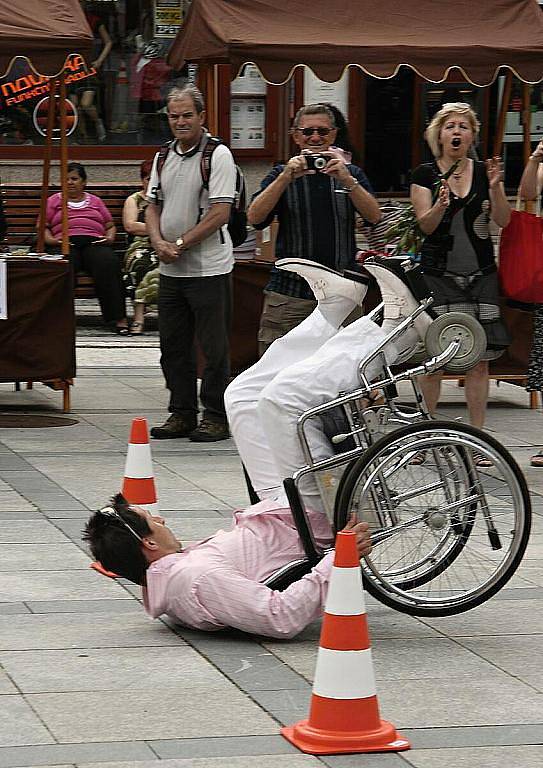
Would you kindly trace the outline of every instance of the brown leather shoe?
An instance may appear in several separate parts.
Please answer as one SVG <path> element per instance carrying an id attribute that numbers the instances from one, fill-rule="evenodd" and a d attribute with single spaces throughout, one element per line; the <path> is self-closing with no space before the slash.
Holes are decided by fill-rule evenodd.
<path id="1" fill-rule="evenodd" d="M 199 426 L 189 436 L 189 440 L 195 442 L 212 442 L 227 439 L 231 436 L 230 435 L 227 423 L 211 421 L 206 419 L 203 419 Z"/>
<path id="2" fill-rule="evenodd" d="M 180 414 L 172 413 L 165 423 L 160 426 L 152 428 L 150 433 L 152 438 L 159 439 L 170 439 L 188 437 L 194 430 L 197 423 L 195 418 L 190 420 Z"/>

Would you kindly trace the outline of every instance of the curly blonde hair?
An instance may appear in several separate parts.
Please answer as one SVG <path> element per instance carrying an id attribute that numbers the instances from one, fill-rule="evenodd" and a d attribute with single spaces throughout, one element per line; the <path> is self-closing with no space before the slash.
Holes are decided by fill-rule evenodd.
<path id="1" fill-rule="evenodd" d="M 479 136 L 480 123 L 473 109 L 468 103 L 460 102 L 450 102 L 443 105 L 439 111 L 435 114 L 427 128 L 424 135 L 427 142 L 434 157 L 439 158 L 442 154 L 442 148 L 439 137 L 443 124 L 447 121 L 452 114 L 458 114 L 465 115 L 469 121 L 474 135 L 474 144 Z"/>

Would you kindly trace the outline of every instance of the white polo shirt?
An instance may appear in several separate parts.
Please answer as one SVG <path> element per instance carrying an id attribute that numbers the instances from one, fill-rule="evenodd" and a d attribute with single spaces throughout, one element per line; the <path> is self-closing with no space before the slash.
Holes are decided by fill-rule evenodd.
<path id="1" fill-rule="evenodd" d="M 199 145 L 183 154 L 176 140 L 171 146 L 160 175 L 160 189 L 157 168 L 158 152 L 155 157 L 148 188 L 147 199 L 152 203 L 161 205 L 160 226 L 162 237 L 169 242 L 173 242 L 198 223 L 201 208 L 201 219 L 207 212 L 211 203 L 234 203 L 236 171 L 231 151 L 224 145 L 217 146 L 212 155 L 208 190 L 203 189 L 200 165 L 205 138 L 204 133 Z M 202 242 L 182 251 L 180 256 L 173 264 L 160 263 L 160 273 L 171 277 L 200 277 L 226 274 L 232 271 L 234 262 L 232 244 L 226 224 Z"/>

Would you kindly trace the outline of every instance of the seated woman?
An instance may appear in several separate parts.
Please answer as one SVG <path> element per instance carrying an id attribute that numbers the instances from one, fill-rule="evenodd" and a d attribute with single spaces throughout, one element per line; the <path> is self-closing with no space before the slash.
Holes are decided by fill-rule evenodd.
<path id="1" fill-rule="evenodd" d="M 68 203 L 68 221 L 70 241 L 70 257 L 75 274 L 79 270 L 84 270 L 92 276 L 103 318 L 106 323 L 114 322 L 117 334 L 125 335 L 129 333 L 120 263 L 112 247 L 115 240 L 116 230 L 110 213 L 100 198 L 85 191 L 87 176 L 84 166 L 72 161 L 67 167 Z M 55 193 L 47 200 L 46 217 L 45 242 L 48 247 L 58 249 L 62 242 L 62 218 L 61 193 Z"/>
<path id="2" fill-rule="evenodd" d="M 151 246 L 145 222 L 145 210 L 147 206 L 146 194 L 152 167 L 152 160 L 146 160 L 141 163 L 140 170 L 142 189 L 129 196 L 126 200 L 123 209 L 123 227 L 132 240 L 124 258 L 124 280 L 127 294 L 131 297 L 134 305 L 134 318 L 130 327 L 130 335 L 141 335 L 144 330 L 144 317 L 146 304 L 156 304 L 158 299 L 158 290 L 154 296 L 145 291 L 146 300 L 142 296 L 143 292 L 140 288 L 140 284 L 147 273 L 158 268 L 159 260 Z"/>

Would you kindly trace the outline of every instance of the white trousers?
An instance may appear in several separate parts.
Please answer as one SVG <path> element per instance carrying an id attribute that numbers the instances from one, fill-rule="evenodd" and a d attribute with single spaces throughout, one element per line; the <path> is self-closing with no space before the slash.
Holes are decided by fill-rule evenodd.
<path id="1" fill-rule="evenodd" d="M 299 416 L 308 409 L 336 398 L 339 391 L 349 391 L 359 386 L 358 367 L 361 360 L 370 355 L 386 336 L 378 325 L 364 317 L 339 330 L 327 321 L 317 307 L 301 324 L 273 343 L 257 363 L 234 379 L 225 392 L 225 405 L 231 432 L 255 490 L 260 498 L 278 498 L 282 492 L 282 481 L 306 464 L 296 427 Z M 320 420 L 312 419 L 306 422 L 306 430 L 313 457 L 320 459 L 333 455 L 332 446 L 322 431 Z M 322 510 L 319 491 L 312 475 L 307 475 L 301 489 L 305 504 L 313 509 Z M 392 363 L 397 353 L 392 344 L 387 347 L 387 362 Z M 377 368 L 368 372 L 370 377 L 379 374 Z"/>

